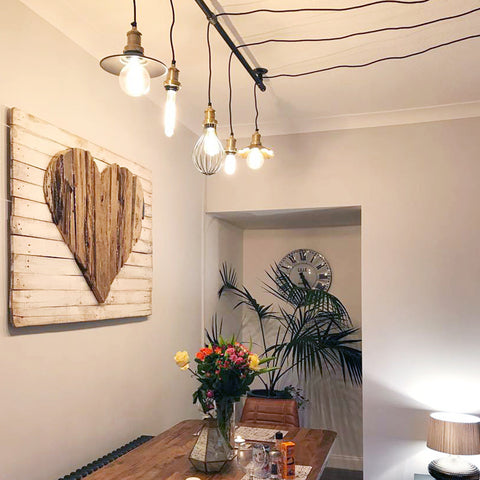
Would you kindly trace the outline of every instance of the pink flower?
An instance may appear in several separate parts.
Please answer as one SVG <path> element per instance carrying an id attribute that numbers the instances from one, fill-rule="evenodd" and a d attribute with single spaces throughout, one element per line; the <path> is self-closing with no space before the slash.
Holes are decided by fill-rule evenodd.
<path id="1" fill-rule="evenodd" d="M 208 390 L 206 394 L 208 398 L 213 398 L 214 394 L 215 393 L 211 390 Z"/>
<path id="2" fill-rule="evenodd" d="M 230 347 L 226 349 L 226 354 L 228 354 L 230 356 L 235 354 L 236 352 L 234 348 L 232 347 Z"/>

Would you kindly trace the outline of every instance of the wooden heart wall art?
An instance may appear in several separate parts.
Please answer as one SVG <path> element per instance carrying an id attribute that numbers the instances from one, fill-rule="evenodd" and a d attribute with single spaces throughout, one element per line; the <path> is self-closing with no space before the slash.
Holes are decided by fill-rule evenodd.
<path id="1" fill-rule="evenodd" d="M 73 255 L 86 281 L 99 303 L 104 303 L 108 297 L 112 283 L 128 259 L 141 234 L 144 203 L 144 196 L 141 182 L 129 169 L 112 163 L 100 172 L 90 152 L 79 148 L 72 148 L 57 153 L 52 158 L 45 172 L 43 187 L 46 201 L 54 222 Z"/>

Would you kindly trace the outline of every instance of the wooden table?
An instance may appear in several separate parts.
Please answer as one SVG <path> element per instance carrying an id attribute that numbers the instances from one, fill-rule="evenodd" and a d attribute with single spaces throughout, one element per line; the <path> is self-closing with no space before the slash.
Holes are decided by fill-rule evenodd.
<path id="1" fill-rule="evenodd" d="M 203 480 L 240 480 L 245 473 L 238 469 L 235 460 L 225 466 L 222 472 L 208 475 L 195 470 L 188 460 L 188 456 L 197 439 L 194 434 L 200 430 L 201 420 L 186 420 L 178 424 L 99 470 L 88 476 L 88 480 L 184 480 L 188 477 L 198 477 Z M 313 466 L 307 480 L 318 480 L 323 471 L 337 434 L 332 431 L 316 429 L 298 428 L 289 428 L 289 432 L 285 439 L 296 442 L 296 464 Z"/>

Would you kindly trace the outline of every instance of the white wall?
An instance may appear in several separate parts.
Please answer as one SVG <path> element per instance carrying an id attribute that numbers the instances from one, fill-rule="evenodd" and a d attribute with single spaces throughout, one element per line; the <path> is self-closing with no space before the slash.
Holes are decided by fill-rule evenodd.
<path id="1" fill-rule="evenodd" d="M 6 128 L 2 126 L 0 189 L 4 207 L 0 213 L 0 246 L 4 267 L 0 274 L 2 325 L 0 332 L 0 478 L 7 480 L 42 480 L 59 477 L 144 433 L 155 434 L 180 420 L 197 415 L 191 403 L 192 381 L 174 365 L 172 357 L 176 350 L 183 348 L 193 351 L 199 345 L 201 308 L 201 249 L 203 178 L 192 169 L 190 153 L 194 138 L 186 129 L 180 128 L 172 140 L 163 139 L 160 113 L 147 99 L 133 99 L 121 93 L 117 79 L 102 71 L 95 60 L 16 0 L 3 1 L 0 19 L 0 40 L 3 46 L 0 82 L 0 99 L 3 123 L 6 118 L 6 107 L 15 106 L 150 167 L 153 171 L 154 271 L 153 314 L 150 319 L 100 322 L 22 330 L 9 328 L 7 318 L 7 173 Z"/>
<path id="2" fill-rule="evenodd" d="M 232 180 L 220 175 L 207 181 L 207 211 L 231 211 L 362 205 L 362 328 L 364 355 L 364 468 L 366 480 L 411 480 L 415 472 L 425 473 L 428 461 L 438 455 L 425 448 L 427 414 L 430 410 L 447 409 L 480 413 L 479 397 L 480 383 L 478 338 L 479 334 L 480 288 L 480 226 L 479 191 L 480 165 L 479 118 L 454 121 L 268 138 L 264 143 L 276 149 L 276 157 L 255 173 L 242 167 Z"/>
<path id="3" fill-rule="evenodd" d="M 259 302 L 266 305 L 278 303 L 274 297 L 266 292 L 263 285 L 270 282 L 265 272 L 278 262 L 290 251 L 300 248 L 310 248 L 323 254 L 331 266 L 333 274 L 330 292 L 338 297 L 346 307 L 356 328 L 361 328 L 361 257 L 360 226 L 338 226 L 334 227 L 248 230 L 244 230 L 244 262 L 243 271 L 244 283 Z M 338 436 L 328 464 L 336 468 L 362 469 L 362 392 L 360 387 L 345 384 L 340 372 L 336 376 L 327 375 L 323 378 L 319 375 L 310 375 L 306 383 L 302 376 L 299 383 L 303 387 L 309 402 L 301 413 L 302 426 L 314 428 L 324 428 L 336 431 Z M 248 314 L 249 323 L 245 322 L 245 338 L 260 339 L 257 321 L 253 315 Z M 291 384 L 296 385 L 298 381 L 294 374 L 288 377 L 281 387 Z M 275 341 L 276 326 L 268 323 L 271 341 Z"/>
<path id="4" fill-rule="evenodd" d="M 241 331 L 242 324 L 243 308 L 233 309 L 236 303 L 233 295 L 225 294 L 219 302 L 218 293 L 221 283 L 219 272 L 224 262 L 235 269 L 239 285 L 243 282 L 243 230 L 238 227 L 209 215 L 205 215 L 205 312 L 204 319 L 206 328 L 210 330 L 212 322 L 212 317 L 216 314 L 219 323 L 223 321 L 223 335 L 228 337 L 234 334 L 238 338 Z"/>

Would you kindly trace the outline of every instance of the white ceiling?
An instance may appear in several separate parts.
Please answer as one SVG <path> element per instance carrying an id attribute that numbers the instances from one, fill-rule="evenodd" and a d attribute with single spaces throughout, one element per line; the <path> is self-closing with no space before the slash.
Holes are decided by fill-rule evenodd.
<path id="1" fill-rule="evenodd" d="M 242 229 L 283 229 L 312 228 L 332 226 L 357 226 L 361 225 L 361 207 L 357 206 L 345 207 L 310 209 L 278 210 L 227 212 L 210 213 L 212 216 L 225 221 Z"/>
<path id="2" fill-rule="evenodd" d="M 260 129 L 263 134 L 278 134 L 468 117 L 480 115 L 480 39 L 474 39 L 410 59 L 386 62 L 362 69 L 343 69 L 296 79 L 274 79 L 268 82 L 267 92 L 259 94 L 260 114 Z M 270 73 L 296 72 L 339 64 L 365 62 L 384 56 L 401 55 L 464 36 L 480 33 L 480 11 L 467 17 L 413 30 L 382 33 L 333 42 L 298 44 L 271 44 L 255 47 L 246 54 L 253 64 L 268 68 Z M 238 42 L 250 42 L 268 38 L 329 37 L 369 29 L 412 24 L 458 13 L 479 7 L 479 0 L 431 0 L 426 4 L 408 5 L 378 5 L 348 12 L 332 13 L 262 14 L 222 18 L 222 22 Z M 131 19 L 131 0 L 21 0 L 27 5 L 98 59 L 122 51 Z M 200 132 L 206 100 L 207 74 L 207 53 L 205 41 L 206 19 L 193 0 L 175 0 L 177 15 L 175 38 L 177 61 L 183 87 L 179 95 L 179 120 L 195 132 Z M 169 63 L 171 58 L 168 37 L 171 15 L 168 0 L 138 0 L 138 26 L 143 35 L 145 53 Z M 224 135 L 228 116 L 227 62 L 229 51 L 216 32 L 212 28 L 213 68 L 213 103 Z M 234 121 L 237 137 L 248 136 L 253 130 L 252 80 L 238 63 L 234 61 L 233 74 L 234 96 Z M 258 8 L 297 8 L 301 6 L 346 6 L 367 3 L 363 0 L 255 0 L 211 0 L 212 9 L 234 11 Z M 153 80 L 150 98 L 162 108 L 164 96 L 161 79 Z"/>

